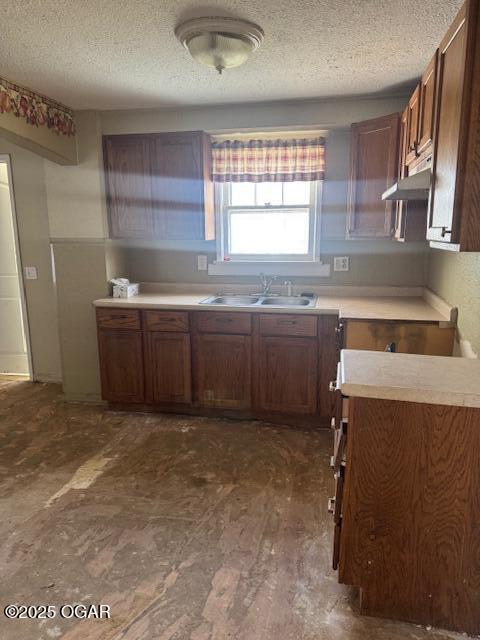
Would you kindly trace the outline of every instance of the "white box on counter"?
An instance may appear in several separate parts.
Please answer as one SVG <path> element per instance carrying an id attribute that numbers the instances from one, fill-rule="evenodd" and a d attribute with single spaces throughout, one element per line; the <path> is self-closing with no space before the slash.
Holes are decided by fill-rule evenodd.
<path id="1" fill-rule="evenodd" d="M 113 298 L 128 298 L 133 297 L 138 295 L 139 291 L 139 283 L 132 283 L 128 282 L 113 282 Z"/>

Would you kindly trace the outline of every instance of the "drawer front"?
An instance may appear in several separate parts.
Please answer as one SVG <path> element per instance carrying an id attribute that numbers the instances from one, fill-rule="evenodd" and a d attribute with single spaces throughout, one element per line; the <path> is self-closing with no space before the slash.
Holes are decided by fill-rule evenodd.
<path id="1" fill-rule="evenodd" d="M 277 336 L 276 335 L 311 337 L 317 336 L 317 316 L 302 316 L 291 314 L 262 314 L 260 317 L 260 331 L 261 335 Z"/>
<path id="2" fill-rule="evenodd" d="M 143 312 L 144 326 L 148 331 L 184 332 L 189 332 L 189 320 L 187 312 L 177 311 L 148 310 Z"/>
<path id="3" fill-rule="evenodd" d="M 197 330 L 202 333 L 237 334 L 250 335 L 252 330 L 251 323 L 251 314 L 234 312 L 199 312 L 195 314 Z"/>
<path id="4" fill-rule="evenodd" d="M 140 329 L 141 327 L 140 311 L 136 309 L 108 308 L 96 308 L 97 325 L 102 328 L 117 329 Z"/>
<path id="5" fill-rule="evenodd" d="M 334 451 L 331 462 L 331 465 L 335 473 L 337 473 L 342 465 L 344 465 L 346 460 L 345 456 L 346 452 L 347 428 L 347 423 L 342 421 L 340 428 L 336 429 L 334 433 Z"/>

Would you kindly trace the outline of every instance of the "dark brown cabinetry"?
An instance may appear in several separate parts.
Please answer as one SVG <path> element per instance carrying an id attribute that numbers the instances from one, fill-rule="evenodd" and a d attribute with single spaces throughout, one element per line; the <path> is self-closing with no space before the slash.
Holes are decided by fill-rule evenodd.
<path id="1" fill-rule="evenodd" d="M 263 411 L 314 415 L 317 410 L 317 340 L 314 338 L 261 336 L 260 341 L 260 347 L 257 354 L 258 362 L 258 386 L 257 390 L 258 408 Z"/>
<path id="2" fill-rule="evenodd" d="M 179 333 L 167 331 L 154 331 L 145 333 L 145 360 L 146 382 L 146 400 L 156 404 L 171 403 L 189 404 L 192 398 L 191 389 L 191 356 L 190 335 L 186 333 Z"/>
<path id="3" fill-rule="evenodd" d="M 152 192 L 151 165 L 151 143 L 148 136 L 140 135 L 119 135 L 104 138 L 105 183 L 111 235 L 116 238 L 128 238 L 151 237 L 154 230 Z"/>
<path id="4" fill-rule="evenodd" d="M 153 237 L 168 239 L 213 239 L 215 235 L 213 195 L 213 185 L 210 175 L 210 158 L 207 135 L 200 131 L 134 135 L 113 135 L 104 137 L 104 153 L 107 199 L 111 235 L 116 238 Z"/>
<path id="5" fill-rule="evenodd" d="M 183 240 L 200 239 L 214 239 L 215 233 L 213 203 L 213 186 L 210 175 L 209 149 L 207 136 L 202 132 L 179 132 L 155 135 L 152 139 L 153 150 L 152 161 L 152 191 L 155 213 L 155 233 L 158 237 Z"/>
<path id="6" fill-rule="evenodd" d="M 142 335 L 141 331 L 126 328 L 112 329 L 99 328 L 98 335 L 98 343 L 100 362 L 100 369 L 103 399 L 114 402 L 142 403 L 144 399 L 143 354 L 142 347 Z"/>
<path id="7" fill-rule="evenodd" d="M 422 158 L 431 155 L 434 130 L 435 114 L 435 103 L 437 76 L 437 63 L 438 53 L 437 50 L 429 63 L 422 76 L 419 87 L 420 95 L 420 109 L 418 129 L 418 134 L 417 155 Z"/>
<path id="8" fill-rule="evenodd" d="M 393 206 L 391 201 L 382 201 L 381 195 L 397 180 L 398 162 L 399 113 L 352 125 L 351 136 L 351 151 L 349 185 L 348 220 L 348 238 L 371 237 L 391 237 L 393 229 Z"/>
<path id="9" fill-rule="evenodd" d="M 429 207 L 429 220 L 427 236 L 438 248 L 447 245 L 456 250 L 480 251 L 480 225 L 478 213 L 480 198 L 480 128 L 478 124 L 480 119 L 480 21 L 478 1 L 472 0 L 465 3 L 441 43 L 438 52 L 438 74 L 435 127 L 433 145 L 434 149 L 432 174 L 433 186 Z"/>
<path id="10" fill-rule="evenodd" d="M 360 613 L 445 628 L 477 635 L 480 631 L 480 600 L 478 592 L 478 514 L 479 476 L 476 462 L 480 453 L 480 438 L 477 426 L 480 419 L 480 409 L 355 397 L 345 399 L 340 396 L 342 421 L 335 424 L 332 464 L 335 475 L 335 495 L 327 505 L 333 516 L 333 567 L 339 571 L 339 582 L 360 588 Z"/>
<path id="11" fill-rule="evenodd" d="M 212 407 L 226 409 L 249 409 L 251 405 L 251 337 L 244 335 L 236 335 L 205 333 L 207 334 L 197 334 L 195 340 L 195 393 L 198 404 L 203 407 Z"/>
<path id="12" fill-rule="evenodd" d="M 420 101 L 420 85 L 417 86 L 410 99 L 407 106 L 406 153 L 405 159 L 407 167 L 416 160 L 418 153 L 419 127 Z"/>

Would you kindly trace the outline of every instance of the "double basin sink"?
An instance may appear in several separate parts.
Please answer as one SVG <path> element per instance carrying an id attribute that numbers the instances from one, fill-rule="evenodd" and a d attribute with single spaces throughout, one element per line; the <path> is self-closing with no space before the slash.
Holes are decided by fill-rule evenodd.
<path id="1" fill-rule="evenodd" d="M 248 307 L 269 306 L 278 307 L 296 307 L 301 308 L 314 307 L 316 303 L 316 297 L 296 296 L 264 295 L 237 295 L 215 295 L 201 301 L 202 304 Z"/>

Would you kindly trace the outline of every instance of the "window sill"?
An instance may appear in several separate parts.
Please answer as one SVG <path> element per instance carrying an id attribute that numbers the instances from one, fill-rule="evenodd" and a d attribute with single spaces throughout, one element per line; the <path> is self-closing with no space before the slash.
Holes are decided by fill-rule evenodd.
<path id="1" fill-rule="evenodd" d="M 263 261 L 259 262 L 220 261 L 208 264 L 208 275 L 248 275 L 257 276 L 261 273 L 266 273 L 271 275 L 288 276 L 305 276 L 330 277 L 330 264 L 326 264 L 319 262 L 271 262 Z"/>

